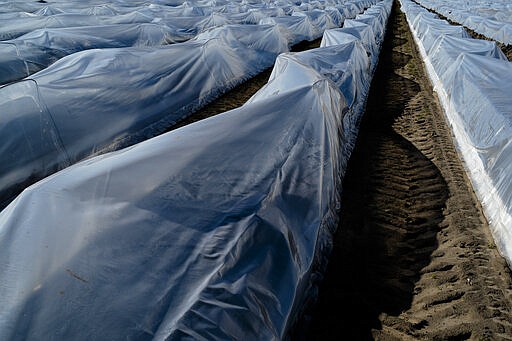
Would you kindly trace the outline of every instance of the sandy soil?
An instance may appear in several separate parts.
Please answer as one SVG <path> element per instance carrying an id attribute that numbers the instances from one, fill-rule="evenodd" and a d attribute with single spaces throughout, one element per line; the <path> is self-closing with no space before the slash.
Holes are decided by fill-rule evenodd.
<path id="1" fill-rule="evenodd" d="M 452 138 L 413 41 L 404 16 L 395 4 L 379 65 L 371 89 L 367 111 L 363 120 L 359 138 L 345 178 L 340 224 L 334 243 L 334 248 L 317 305 L 314 309 L 309 330 L 298 339 L 315 340 L 407 340 L 411 339 L 434 340 L 512 340 L 512 288 L 511 273 L 497 251 L 487 225 L 453 145 Z"/>

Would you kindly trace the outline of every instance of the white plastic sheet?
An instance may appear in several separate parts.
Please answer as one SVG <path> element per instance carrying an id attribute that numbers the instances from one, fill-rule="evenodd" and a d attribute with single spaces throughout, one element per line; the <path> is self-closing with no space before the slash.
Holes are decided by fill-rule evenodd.
<path id="1" fill-rule="evenodd" d="M 309 11 L 294 12 L 291 16 L 307 16 L 316 27 L 318 27 L 319 31 L 322 32 L 327 29 L 335 28 L 337 25 L 330 15 L 326 11 L 320 10 L 313 10 Z"/>
<path id="2" fill-rule="evenodd" d="M 277 59 L 268 84 L 261 89 L 249 102 L 255 101 L 261 98 L 266 98 L 277 95 L 283 92 L 292 91 L 297 87 L 302 87 L 304 82 L 308 83 L 313 78 L 328 78 L 340 89 L 349 107 L 354 106 L 356 102 L 360 100 L 359 96 L 365 97 L 369 89 L 370 62 L 365 50 L 360 41 L 353 40 L 323 48 L 297 53 L 281 54 Z"/>
<path id="3" fill-rule="evenodd" d="M 507 58 L 503 53 L 493 42 L 477 39 L 467 39 L 455 37 L 448 35 L 440 35 L 436 40 L 429 51 L 429 58 L 437 74 L 443 75 L 446 71 L 455 61 L 462 52 L 474 55 L 481 55 L 503 60 L 507 62 Z"/>
<path id="4" fill-rule="evenodd" d="M 75 14 L 60 14 L 49 16 L 38 16 L 27 18 L 3 20 L 0 29 L 0 40 L 4 40 L 13 39 L 37 29 L 50 28 L 79 27 L 77 26 L 92 26 L 135 23 L 150 23 L 154 18 L 136 12 L 115 16 L 95 16 Z"/>
<path id="5" fill-rule="evenodd" d="M 12 40 L 0 41 L 0 85 L 21 79 L 41 70 L 57 60 L 67 55 L 84 50 L 98 48 L 114 48 L 136 46 L 154 46 L 185 41 L 193 37 L 192 34 L 171 28 L 167 25 L 153 24 L 122 24 L 118 25 L 95 26 L 49 29 L 39 29 Z"/>
<path id="6" fill-rule="evenodd" d="M 283 54 L 278 57 L 268 84 L 247 102 L 252 103 L 288 92 L 292 92 L 306 84 L 313 83 L 317 80 L 327 78 L 340 90 L 347 105 L 343 110 L 341 145 L 342 174 L 354 146 L 371 81 L 371 69 L 370 60 L 361 42 L 356 39 L 340 44 L 298 53 Z"/>
<path id="7" fill-rule="evenodd" d="M 288 50 L 288 45 L 277 26 L 256 25 L 251 27 L 243 26 L 223 27 L 207 32 L 188 42 L 155 48 L 133 48 L 88 50 L 65 57 L 46 69 L 31 76 L 37 85 L 28 87 L 11 85 L 0 88 L 0 125 L 3 155 L 16 155 L 16 162 L 0 162 L 0 196 L 5 200 L 4 194 L 35 176 L 39 178 L 52 173 L 62 165 L 56 157 L 52 163 L 46 159 L 47 149 L 30 144 L 30 150 L 19 149 L 26 139 L 31 140 L 34 134 L 53 142 L 45 129 L 15 130 L 10 128 L 14 121 L 23 127 L 39 115 L 42 108 L 48 113 L 58 133 L 58 141 L 65 151 L 67 162 L 72 163 L 103 150 L 113 150 L 153 136 L 231 88 L 271 66 L 279 53 Z M 13 105 L 11 97 L 32 98 L 37 105 Z"/>
<path id="8" fill-rule="evenodd" d="M 353 39 L 353 37 L 361 41 L 366 50 L 368 55 L 371 59 L 372 68 L 376 66 L 378 58 L 378 48 L 377 41 L 371 26 L 365 23 L 353 20 L 346 20 L 343 28 L 338 29 L 328 30 L 325 32 L 321 42 L 321 47 L 335 45 Z"/>
<path id="9" fill-rule="evenodd" d="M 420 4 L 445 16 L 451 20 L 467 27 L 482 35 L 505 44 L 512 44 L 512 6 L 509 0 L 499 0 L 490 2 L 481 0 L 475 1 L 453 0 L 447 5 L 445 1 L 437 0 L 417 0 Z"/>
<path id="10" fill-rule="evenodd" d="M 311 41 L 321 36 L 321 33 L 317 27 L 313 25 L 309 18 L 306 16 L 287 16 L 285 17 L 278 17 L 268 18 L 260 20 L 259 24 L 280 25 L 288 30 L 290 35 L 290 40 L 292 44 L 296 44 L 304 40 Z"/>
<path id="11" fill-rule="evenodd" d="M 512 106 L 512 65 L 508 60 L 492 58 L 471 53 L 461 53 L 446 72 L 440 76 L 440 80 L 449 102 L 450 119 L 476 190 L 486 212 L 491 228 L 499 249 L 512 267 Z"/>
<path id="12" fill-rule="evenodd" d="M 350 73 L 352 87 L 345 83 L 340 89 L 349 103 L 350 109 L 344 120 L 345 135 L 348 136 L 344 146 L 348 151 L 349 155 L 355 144 L 361 118 L 361 114 L 364 110 L 367 95 L 373 75 L 377 65 L 379 54 L 384 38 L 387 21 L 391 12 L 392 4 L 392 0 L 384 0 L 374 5 L 365 11 L 363 15 L 366 23 L 362 23 L 357 19 L 353 21 L 349 20 L 347 25 L 340 29 L 329 30 L 325 31 L 321 44 L 322 47 L 341 45 L 343 46 L 348 43 L 357 42 L 358 47 L 354 49 L 354 55 L 348 59 L 353 69 Z M 363 57 L 363 51 L 365 51 L 368 58 Z"/>
<path id="13" fill-rule="evenodd" d="M 357 114 L 344 98 L 344 92 L 362 101 L 370 75 L 368 57 L 360 42 L 354 40 L 344 44 L 280 57 L 269 83 L 241 108 L 195 123 L 120 151 L 82 161 L 39 182 L 26 190 L 0 214 L 0 333 L 0 339 L 71 339 L 76 340 L 133 338 L 140 339 L 284 339 L 302 310 L 304 302 L 310 300 L 336 225 L 340 186 L 350 149 L 346 145 L 350 139 L 347 115 Z M 45 109 L 33 94 L 21 99 L 43 118 Z M 219 36 L 246 39 L 245 34 L 224 30 Z M 37 92 L 33 80 L 12 85 L 28 87 Z"/>
<path id="14" fill-rule="evenodd" d="M 75 165 L 29 188 L 0 214 L 0 305 L 0 339 L 115 339 L 119 338 L 196 339 L 282 339 L 306 298 L 318 252 L 328 247 L 329 235 L 336 224 L 340 122 L 343 115 L 343 97 L 330 81 L 320 80 L 293 91 L 247 105 L 228 113 L 190 125 L 120 152 L 98 157 Z"/>
<path id="15" fill-rule="evenodd" d="M 38 106 L 14 107 L 9 102 L 1 102 L 2 110 L 10 111 L 0 121 L 0 130 L 14 118 L 24 127 L 24 119 L 39 115 L 39 107 L 43 108 L 54 123 L 57 139 L 46 139 L 63 151 L 63 157 L 46 160 L 43 156 L 45 149 L 18 141 L 30 138 L 30 134 L 39 134 L 44 138 L 46 131 L 33 128 L 30 133 L 6 131 L 2 136 L 4 142 L 3 151 L 9 155 L 16 144 L 32 149 L 25 151 L 19 149 L 16 162 L 4 163 L 0 170 L 0 207 L 10 201 L 15 193 L 31 183 L 85 157 L 132 144 L 157 134 L 242 81 L 271 66 L 277 55 L 299 41 L 315 39 L 323 32 L 311 22 L 310 17 L 322 18 L 328 14 L 313 9 L 324 7 L 320 2 L 308 6 L 315 15 L 276 17 L 277 25 L 224 25 L 215 29 L 206 29 L 215 19 L 233 21 L 229 13 L 216 13 L 216 9 L 240 14 L 244 11 L 263 13 L 270 15 L 283 14 L 285 9 L 269 7 L 260 3 L 244 5 L 229 3 L 212 7 L 197 1 L 188 7 L 184 5 L 175 7 L 134 3 L 132 7 L 123 7 L 118 4 L 109 4 L 113 11 L 126 14 L 141 13 L 149 18 L 159 14 L 159 25 L 180 11 L 196 16 L 173 18 L 173 23 L 181 34 L 194 35 L 205 28 L 195 41 L 170 47 L 98 49 L 72 54 L 33 76 L 36 85 L 0 89 L 0 95 L 32 97 Z M 35 57 L 26 58 L 4 67 L 12 77 L 21 77 L 59 56 L 45 53 L 46 61 L 35 61 Z M 58 31 L 87 32 L 94 29 L 94 25 L 69 29 L 48 29 L 30 33 L 24 37 L 39 37 L 37 32 L 44 32 L 41 42 L 57 45 L 63 40 L 68 43 L 69 39 L 47 33 Z M 3 58 L 19 57 L 24 45 L 19 43 L 18 51 L 14 44 L 2 44 L 11 51 Z M 114 36 L 119 37 L 119 29 L 113 29 L 107 37 L 105 32 L 98 33 L 98 45 L 103 40 L 112 41 Z M 370 5 L 373 1 L 345 3 L 353 11 Z M 84 13 L 97 10 L 78 5 L 74 12 Z M 135 24 L 128 27 L 158 27 L 153 24 Z M 58 3 L 56 7 L 68 11 L 64 3 Z M 280 23 L 301 23 L 297 25 L 286 26 Z M 11 94 L 19 89 L 28 93 Z M 73 44 L 82 44 L 73 38 Z M 299 26 L 306 29 L 300 33 Z M 79 18 L 87 17 L 80 13 Z"/>
<path id="16" fill-rule="evenodd" d="M 461 26 L 457 26 L 451 25 L 447 22 L 443 20 L 434 17 L 418 15 L 414 21 L 414 28 L 418 37 L 422 42 L 422 46 L 427 53 L 434 44 L 438 37 L 447 35 L 449 36 L 463 38 L 470 38 L 470 37 L 466 30 Z"/>
<path id="17" fill-rule="evenodd" d="M 373 31 L 369 25 L 362 23 L 347 20 L 343 28 L 327 30 L 324 33 L 321 43 L 321 47 L 334 45 L 345 42 L 347 38 L 348 39 L 355 39 L 360 40 L 363 45 L 366 49 L 369 54 L 374 54 L 376 48 L 375 41 L 375 37 Z"/>
<path id="18" fill-rule="evenodd" d="M 368 14 L 364 13 L 366 14 L 361 14 L 357 16 L 356 15 L 355 21 L 361 22 L 362 23 L 366 23 L 370 25 L 375 36 L 376 41 L 379 42 L 383 41 L 385 30 L 384 31 L 385 23 L 386 22 L 382 22 L 381 19 L 378 14 Z"/>
<path id="19" fill-rule="evenodd" d="M 200 2 L 192 2 L 187 7 L 185 3 L 174 7 L 157 4 L 134 4 L 124 7 L 117 4 L 104 5 L 76 6 L 64 3 L 42 7 L 33 13 L 2 13 L 0 29 L 0 75 L 0 84 L 5 84 L 20 79 L 40 70 L 66 55 L 88 49 L 139 46 L 148 46 L 185 41 L 200 33 L 212 28 L 232 24 L 280 24 L 288 28 L 292 36 L 290 43 L 295 44 L 305 40 L 313 40 L 319 38 L 325 29 L 339 26 L 344 22 L 343 7 L 325 6 L 320 2 L 307 4 L 308 11 L 303 12 L 297 9 L 293 12 L 293 16 L 287 16 L 284 9 L 261 3 L 252 5 L 227 2 L 221 2 L 215 6 L 205 6 Z M 370 4 L 370 0 L 354 4 L 346 3 L 351 8 L 361 8 Z M 20 14 L 19 18 L 10 15 Z"/>

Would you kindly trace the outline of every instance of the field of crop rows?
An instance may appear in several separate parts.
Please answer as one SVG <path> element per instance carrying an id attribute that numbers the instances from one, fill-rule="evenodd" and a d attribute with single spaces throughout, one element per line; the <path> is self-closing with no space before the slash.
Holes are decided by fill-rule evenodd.
<path id="1" fill-rule="evenodd" d="M 385 103 L 396 94 L 413 97 L 414 85 L 401 81 L 384 82 L 407 68 L 408 60 L 396 61 L 404 53 L 390 47 L 380 59 L 385 40 L 400 35 L 395 28 L 397 15 L 401 15 L 422 67 L 405 77 L 425 72 L 422 85 L 432 84 L 443 119 L 448 123 L 446 145 L 455 144 L 452 160 L 462 169 L 458 180 L 467 184 L 467 194 L 490 234 L 482 243 L 495 245 L 505 260 L 497 260 L 495 268 L 504 284 L 512 282 L 505 262 L 512 263 L 512 65 L 499 47 L 510 43 L 510 6 L 486 21 L 482 31 L 460 22 L 490 39 L 472 39 L 465 28 L 440 18 L 435 12 L 454 21 L 463 4 L 449 9 L 427 2 L 380 0 L 252 0 L 72 1 L 50 1 L 0 1 L 0 241 L 0 339 L 206 339 L 338 339 L 345 336 L 367 337 L 374 326 L 361 325 L 365 331 L 334 333 L 320 325 L 315 300 L 324 303 L 339 244 L 360 245 L 343 238 L 351 201 L 358 205 L 352 212 L 369 208 L 355 199 L 350 171 L 358 144 L 364 143 L 365 118 L 400 110 Z M 250 86 L 265 72 L 269 75 L 241 104 L 228 106 L 230 110 L 200 120 L 193 117 L 228 96 L 234 104 L 242 86 Z M 473 334 L 465 329 L 458 334 L 422 334 L 390 332 L 386 337 L 423 337 L 486 336 L 480 329 Z M 393 155 L 377 158 L 377 150 L 362 158 L 381 165 L 389 169 Z M 502 305 L 512 303 L 512 286 L 503 292 Z M 512 331 L 511 323 L 498 330 L 492 336 L 503 336 Z M 439 189 L 428 201 L 440 200 L 446 193 Z M 485 17 L 485 4 L 479 4 L 478 18 Z M 425 221 L 441 226 L 442 222 L 432 216 Z M 418 273 L 432 265 L 421 260 Z M 437 183 L 450 180 L 442 170 Z M 375 171 L 372 177 L 390 183 Z M 411 196 L 416 188 L 400 189 Z M 366 185 L 358 193 L 372 193 Z M 422 282 L 412 275 L 408 280 Z"/>

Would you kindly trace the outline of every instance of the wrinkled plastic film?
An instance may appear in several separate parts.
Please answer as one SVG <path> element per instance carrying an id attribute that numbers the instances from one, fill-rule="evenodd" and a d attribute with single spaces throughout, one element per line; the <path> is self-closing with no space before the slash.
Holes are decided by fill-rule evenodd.
<path id="1" fill-rule="evenodd" d="M 125 149 L 79 162 L 29 187 L 0 213 L 0 279 L 0 335 L 1 339 L 114 339 L 119 337 L 169 339 L 284 339 L 302 312 L 305 303 L 315 297 L 314 289 L 332 242 L 332 235 L 337 223 L 341 184 L 351 150 L 350 144 L 357 132 L 355 116 L 361 116 L 372 71 L 368 54 L 361 41 L 350 41 L 343 44 L 279 57 L 268 84 L 242 107 L 189 125 Z M 48 72 L 39 74 L 42 91 L 54 91 L 63 85 Z M 95 73 L 98 62 L 79 70 Z M 392 1 L 384 1 L 381 10 L 389 11 Z M 237 37 L 237 33 L 226 30 L 221 36 Z M 214 50 L 225 58 L 227 49 Z M 213 72 L 217 79 L 220 69 Z"/>
<path id="2" fill-rule="evenodd" d="M 1 204 L 5 205 L 7 200 L 11 200 L 17 193 L 18 187 L 26 185 L 28 181 L 32 181 L 45 175 L 46 169 L 55 171 L 69 165 L 69 159 L 53 119 L 40 98 L 36 81 L 23 81 L 13 84 L 8 88 L 2 89 L 2 95 L 0 99 L 0 112 L 2 112 L 2 123 L 0 127 L 2 142 L 0 146 L 0 154 L 3 160 L 0 164 L 0 188 L 2 188 L 2 200 Z M 25 114 L 22 118 L 17 113 L 17 109 L 21 107 L 25 108 Z"/>

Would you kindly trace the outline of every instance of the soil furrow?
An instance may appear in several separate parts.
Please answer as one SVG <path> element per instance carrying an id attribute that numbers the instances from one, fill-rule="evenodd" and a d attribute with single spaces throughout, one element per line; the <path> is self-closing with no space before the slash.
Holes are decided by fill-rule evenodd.
<path id="1" fill-rule="evenodd" d="M 393 340 L 424 339 L 428 340 L 507 339 L 504 335 L 512 335 L 512 326 L 504 321 L 511 321 L 512 284 L 510 271 L 496 250 L 487 224 L 454 147 L 451 134 L 426 74 L 404 16 L 395 2 L 377 70 L 372 85 L 358 140 L 345 176 L 340 221 L 325 279 L 320 291 L 309 329 L 301 338 L 309 340 Z"/>

